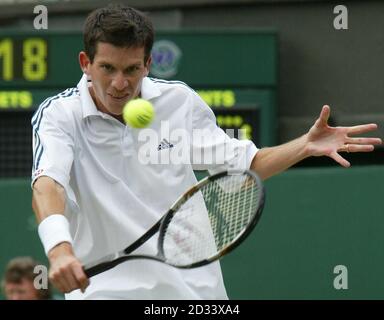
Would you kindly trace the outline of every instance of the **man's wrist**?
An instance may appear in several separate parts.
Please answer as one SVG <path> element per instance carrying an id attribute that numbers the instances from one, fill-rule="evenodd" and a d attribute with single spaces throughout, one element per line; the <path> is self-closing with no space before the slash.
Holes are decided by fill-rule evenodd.
<path id="1" fill-rule="evenodd" d="M 69 227 L 69 222 L 63 214 L 52 214 L 47 217 L 39 224 L 38 229 L 39 236 L 44 247 L 44 250 L 47 256 L 50 250 L 59 244 L 63 242 L 67 242 L 71 244 L 73 243 L 72 236 L 71 238 Z"/>
<path id="2" fill-rule="evenodd" d="M 64 255 L 74 255 L 73 249 L 71 244 L 68 242 L 62 242 L 58 244 L 51 249 L 49 251 L 47 255 L 48 259 L 50 261 L 51 265 L 53 261 L 59 257 L 63 256 Z"/>
<path id="3" fill-rule="evenodd" d="M 302 136 L 298 138 L 302 141 L 303 145 L 301 153 L 301 160 L 305 160 L 304 159 L 309 157 L 312 156 L 311 151 L 310 143 L 308 138 L 308 134 L 307 133 Z"/>

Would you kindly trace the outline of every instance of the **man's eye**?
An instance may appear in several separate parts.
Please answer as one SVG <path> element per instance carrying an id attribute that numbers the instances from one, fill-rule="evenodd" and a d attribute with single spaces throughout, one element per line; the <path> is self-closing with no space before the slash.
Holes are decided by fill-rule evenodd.
<path id="1" fill-rule="evenodd" d="M 136 72 L 140 70 L 140 67 L 138 66 L 133 66 L 127 69 L 128 74 L 129 73 L 133 73 Z"/>
<path id="2" fill-rule="evenodd" d="M 103 69 L 107 71 L 112 71 L 113 69 L 111 65 L 103 65 L 101 66 L 102 68 Z"/>

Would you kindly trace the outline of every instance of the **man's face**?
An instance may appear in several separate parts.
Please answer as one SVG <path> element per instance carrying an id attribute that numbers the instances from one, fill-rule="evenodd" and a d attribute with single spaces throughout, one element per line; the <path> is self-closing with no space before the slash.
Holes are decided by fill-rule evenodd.
<path id="1" fill-rule="evenodd" d="M 15 283 L 9 282 L 5 283 L 4 290 L 6 299 L 9 300 L 37 300 L 39 299 L 37 290 L 35 288 L 32 281 L 29 280 L 24 278 L 20 283 Z"/>
<path id="2" fill-rule="evenodd" d="M 91 63 L 85 52 L 81 52 L 79 56 L 81 68 L 92 80 L 92 85 L 91 94 L 98 109 L 101 111 L 114 116 L 121 116 L 124 105 L 130 100 L 137 97 L 140 93 L 141 85 L 143 78 L 148 75 L 151 59 L 144 63 L 144 57 L 145 55 L 143 47 L 121 48 L 108 43 L 98 42 L 93 63 Z"/>

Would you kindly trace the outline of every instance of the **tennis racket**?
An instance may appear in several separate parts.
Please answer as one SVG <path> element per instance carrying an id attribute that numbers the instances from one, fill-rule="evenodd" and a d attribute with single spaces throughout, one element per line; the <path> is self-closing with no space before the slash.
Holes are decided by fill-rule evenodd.
<path id="1" fill-rule="evenodd" d="M 110 269 L 123 262 L 133 259 L 152 259 L 180 268 L 193 268 L 208 264 L 220 258 L 234 249 L 249 235 L 256 225 L 261 215 L 265 199 L 265 191 L 260 178 L 254 172 L 247 170 L 242 172 L 223 172 L 206 177 L 188 190 L 178 199 L 156 224 L 151 227 L 148 231 L 133 243 L 123 250 L 99 260 L 104 261 L 84 268 L 85 274 L 90 277 Z M 130 254 L 158 232 L 157 255 Z"/>

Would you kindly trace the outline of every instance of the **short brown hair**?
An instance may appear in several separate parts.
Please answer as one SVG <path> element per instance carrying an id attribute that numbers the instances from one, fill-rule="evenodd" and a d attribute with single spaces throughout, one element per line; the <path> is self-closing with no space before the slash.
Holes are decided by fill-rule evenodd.
<path id="1" fill-rule="evenodd" d="M 32 258 L 27 256 L 23 257 L 17 257 L 9 261 L 6 267 L 5 273 L 1 284 L 3 289 L 6 283 L 17 283 L 17 284 L 21 283 L 23 279 L 26 279 L 33 282 L 36 276 L 34 270 L 36 266 L 40 265 L 40 263 Z M 47 289 L 36 289 L 39 299 L 44 300 L 51 299 L 51 293 L 49 285 Z"/>
<path id="2" fill-rule="evenodd" d="M 150 56 L 154 40 L 154 29 L 152 23 L 149 18 L 145 16 L 142 12 L 130 7 L 122 5 L 110 5 L 106 7 L 97 9 L 90 13 L 85 21 L 83 33 L 84 49 L 92 64 L 94 59 L 98 42 L 102 42 L 109 43 L 115 46 L 128 48 L 133 47 L 144 47 L 145 53 L 145 64 Z"/>

